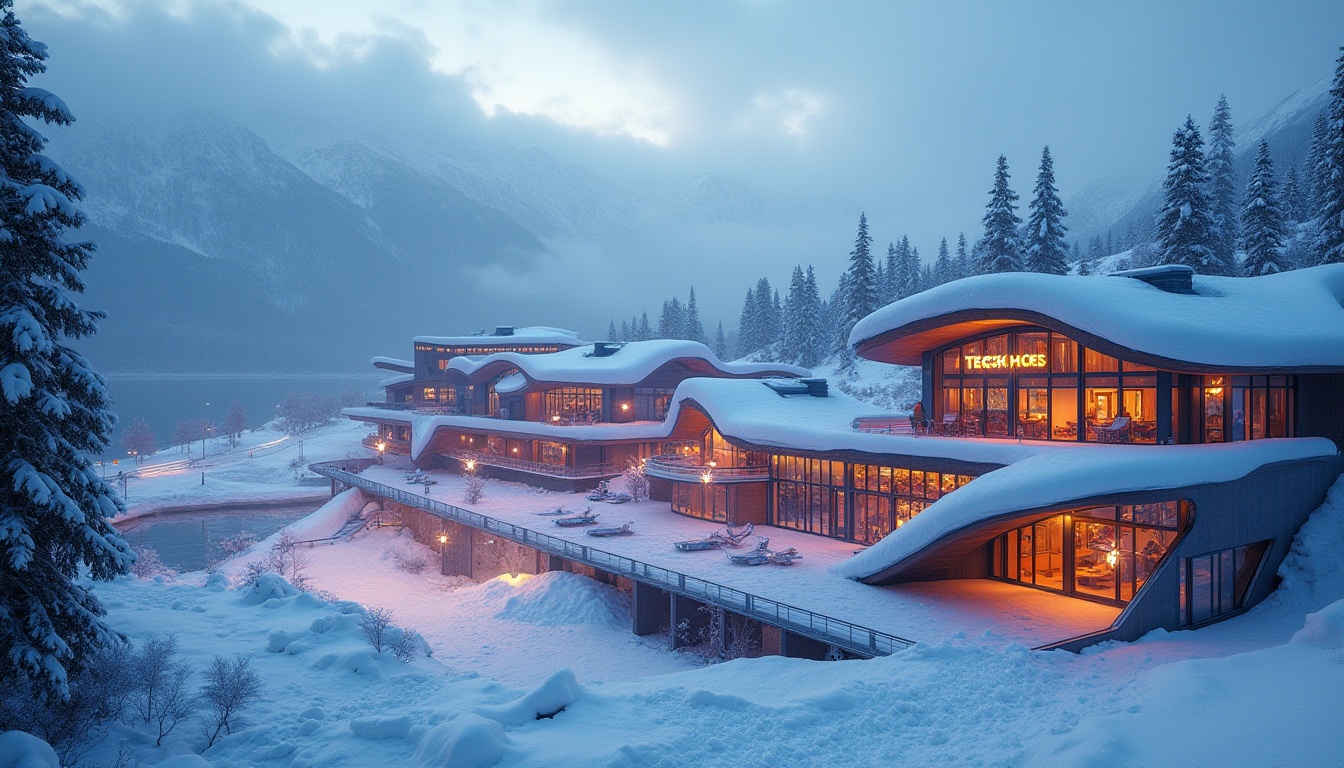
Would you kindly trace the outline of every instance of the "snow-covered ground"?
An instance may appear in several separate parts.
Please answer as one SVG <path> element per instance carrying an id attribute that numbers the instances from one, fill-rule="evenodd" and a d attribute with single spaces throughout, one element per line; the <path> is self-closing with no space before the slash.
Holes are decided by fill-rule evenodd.
<path id="1" fill-rule="evenodd" d="M 324 600 L 268 582 L 262 592 L 225 588 L 222 578 L 192 573 L 170 582 L 124 579 L 96 586 L 114 624 L 137 642 L 152 634 L 174 631 L 185 656 L 199 668 L 214 654 L 242 653 L 252 658 L 265 680 L 264 700 L 248 713 L 249 724 L 186 765 L 411 766 L 964 765 L 1337 765 L 1344 746 L 1337 713 L 1344 700 L 1344 488 L 1341 483 L 1307 525 L 1281 571 L 1285 583 L 1271 598 L 1243 616 L 1194 632 L 1156 632 L 1135 643 L 1108 644 L 1081 654 L 1032 652 L 1015 643 L 991 644 L 955 635 L 873 661 L 815 662 L 779 658 L 743 659 L 707 667 L 626 633 L 623 601 L 611 590 L 566 573 L 472 585 L 424 571 L 412 575 L 396 568 L 392 555 L 417 546 L 388 529 L 360 535 L 350 543 L 312 549 L 309 573 L 318 588 L 395 611 L 395 621 L 425 631 L 436 653 L 408 664 L 374 653 L 358 633 L 358 605 Z M 91 759 L 110 759 L 124 739 L 148 766 L 203 746 L 195 729 L 180 727 L 159 750 L 130 726 L 119 726 Z M 346 513 L 339 501 L 307 522 L 309 531 L 332 525 Z M 534 713 L 568 703 L 554 718 L 534 719 Z"/>
<path id="2" fill-rule="evenodd" d="M 137 471 L 126 481 L 127 513 L 123 518 L 172 509 L 258 503 L 280 503 L 306 499 L 325 500 L 329 495 L 329 484 L 318 477 L 302 483 L 295 474 L 306 474 L 306 464 L 368 454 L 359 441 L 371 430 L 365 424 L 339 419 L 295 437 L 288 436 L 271 424 L 243 433 L 237 446 L 231 448 L 223 437 L 209 440 L 204 459 L 200 456 L 200 442 L 193 443 L 190 455 L 172 447 L 159 452 L 140 465 L 124 464 L 108 468 L 108 480 L 115 480 L 113 469 Z M 302 456 L 301 473 L 289 465 Z"/>

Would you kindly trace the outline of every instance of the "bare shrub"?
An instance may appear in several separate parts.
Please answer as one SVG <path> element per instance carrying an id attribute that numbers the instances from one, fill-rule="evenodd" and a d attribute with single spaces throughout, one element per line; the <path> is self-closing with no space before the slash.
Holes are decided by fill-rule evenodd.
<path id="1" fill-rule="evenodd" d="M 157 576 L 174 576 L 176 572 L 166 566 L 162 561 L 157 551 L 151 547 L 139 546 L 133 546 L 132 549 L 136 556 L 136 560 L 131 567 L 131 571 L 137 578 L 151 579 Z"/>
<path id="2" fill-rule="evenodd" d="M 388 631 L 391 625 L 392 610 L 383 608 L 370 608 L 360 620 L 359 626 L 365 637 L 376 652 L 381 653 L 388 642 Z"/>
<path id="3" fill-rule="evenodd" d="M 401 661 L 408 663 L 413 660 L 421 642 L 419 633 L 414 630 L 406 628 L 400 628 L 390 639 L 388 646 L 395 657 Z"/>
<path id="4" fill-rule="evenodd" d="M 175 637 L 170 635 L 162 637 L 150 637 L 145 640 L 134 662 L 135 685 L 130 700 L 131 709 L 144 723 L 158 726 L 156 746 L 161 746 L 164 738 L 183 720 L 190 718 L 195 713 L 197 701 L 186 685 L 192 674 L 190 664 L 176 659 L 177 646 Z"/>
<path id="5" fill-rule="evenodd" d="M 645 472 L 645 465 L 643 461 L 638 459 L 633 459 L 629 463 L 623 477 L 625 486 L 633 501 L 638 502 L 648 498 L 650 482 Z"/>
<path id="6" fill-rule="evenodd" d="M 406 546 L 394 551 L 392 557 L 394 564 L 402 570 L 414 574 L 420 574 L 428 565 L 428 559 L 425 554 L 420 548 L 413 546 Z"/>
<path id="7" fill-rule="evenodd" d="M 474 504 L 480 501 L 483 496 L 486 483 L 484 478 L 474 474 L 467 476 L 462 499 L 467 503 Z"/>
<path id="8" fill-rule="evenodd" d="M 135 660 L 129 644 L 118 642 L 91 655 L 69 681 L 69 700 L 46 696 L 24 685 L 0 685 L 0 731 L 23 730 L 45 740 L 53 747 L 62 765 L 74 765 L 106 736 L 110 727 L 123 715 L 129 693 L 135 685 Z"/>
<path id="9" fill-rule="evenodd" d="M 238 585 L 245 588 L 252 586 L 262 575 L 273 572 L 267 559 L 248 561 L 238 579 Z"/>
<path id="10" fill-rule="evenodd" d="M 205 684 L 200 693 L 207 707 L 205 734 L 207 738 L 207 749 L 213 745 L 222 733 L 231 734 L 232 728 L 238 725 L 240 712 L 256 702 L 261 698 L 261 678 L 251 665 L 250 659 L 240 654 L 231 659 L 216 655 L 205 672 Z"/>
<path id="11" fill-rule="evenodd" d="M 212 539 L 210 543 L 207 562 L 207 571 L 214 572 L 221 566 L 239 554 L 254 546 L 258 541 L 256 534 L 250 531 L 243 531 L 231 536 Z"/>
<path id="12" fill-rule="evenodd" d="M 285 529 L 278 540 L 272 547 L 266 559 L 267 570 L 285 578 L 296 587 L 303 589 L 308 586 L 308 577 L 304 574 L 308 564 L 307 552 L 302 548 L 297 535 L 291 529 Z"/>

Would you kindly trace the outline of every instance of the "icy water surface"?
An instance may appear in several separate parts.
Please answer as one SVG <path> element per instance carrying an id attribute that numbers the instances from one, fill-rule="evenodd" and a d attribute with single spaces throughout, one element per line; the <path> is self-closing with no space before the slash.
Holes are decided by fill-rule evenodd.
<path id="1" fill-rule="evenodd" d="M 311 501 L 292 506 L 265 508 L 243 505 L 201 511 L 155 514 L 136 518 L 118 526 L 131 546 L 155 548 L 166 566 L 182 572 L 202 569 L 206 566 L 210 542 L 249 530 L 260 540 L 278 531 L 286 525 L 312 512 L 319 504 Z"/>

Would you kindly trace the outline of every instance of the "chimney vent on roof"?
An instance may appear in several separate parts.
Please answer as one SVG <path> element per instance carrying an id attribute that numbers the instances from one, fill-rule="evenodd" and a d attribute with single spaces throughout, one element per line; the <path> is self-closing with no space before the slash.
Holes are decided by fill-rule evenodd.
<path id="1" fill-rule="evenodd" d="M 514 336 L 514 326 L 496 326 L 494 333 L 495 336 Z"/>
<path id="2" fill-rule="evenodd" d="M 807 378 L 799 380 L 807 387 L 807 394 L 816 397 L 828 397 L 828 386 L 827 379 L 823 378 Z"/>
<path id="3" fill-rule="evenodd" d="M 1163 291 L 1179 294 L 1194 294 L 1192 283 L 1194 271 L 1190 266 L 1171 264 L 1114 272 L 1110 276 L 1136 279 L 1147 283 Z"/>
<path id="4" fill-rule="evenodd" d="M 588 355 L 592 357 L 607 357 L 616 353 L 625 344 L 617 342 L 595 342 L 593 346 L 593 351 Z"/>

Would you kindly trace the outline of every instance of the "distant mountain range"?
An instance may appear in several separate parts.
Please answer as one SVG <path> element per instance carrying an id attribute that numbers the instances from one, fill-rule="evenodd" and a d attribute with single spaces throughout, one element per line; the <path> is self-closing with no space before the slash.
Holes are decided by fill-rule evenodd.
<path id="1" fill-rule="evenodd" d="M 1315 120 L 1328 104 L 1331 78 L 1326 77 L 1297 90 L 1263 115 L 1239 125 L 1235 132 L 1237 173 L 1241 184 L 1250 176 L 1259 142 L 1263 139 L 1269 143 L 1276 170 L 1281 176 L 1290 165 L 1300 166 L 1308 152 Z M 1149 228 L 1162 203 L 1162 178 L 1150 179 L 1103 179 L 1087 186 L 1067 201 L 1069 237 L 1085 246 L 1095 234 L 1104 237 L 1109 229 L 1118 238 L 1132 226 L 1139 232 Z M 1201 125 L 1207 143 L 1207 126 L 1203 121 Z"/>
<path id="2" fill-rule="evenodd" d="M 509 315 L 470 289 L 475 282 L 516 279 L 554 258 L 543 238 L 615 230 L 641 207 L 659 206 L 687 222 L 760 217 L 767 208 L 747 183 L 730 177 L 709 176 L 675 187 L 630 191 L 581 166 L 563 163 L 541 150 L 454 142 L 397 143 L 380 136 L 350 136 L 312 127 L 270 126 L 260 133 L 211 113 L 191 112 L 135 123 L 82 114 L 77 129 L 53 131 L 48 152 L 84 183 L 89 224 L 78 236 L 101 244 L 90 273 L 86 305 L 110 312 L 101 332 L 81 345 L 102 370 L 118 372 L 322 372 L 358 369 L 371 354 L 403 351 L 413 333 L 456 332 Z"/>

